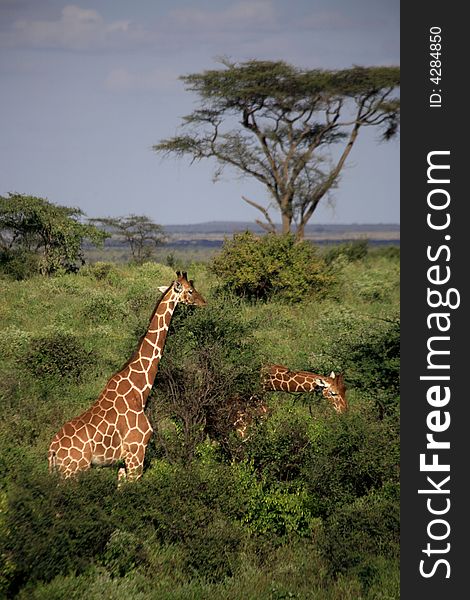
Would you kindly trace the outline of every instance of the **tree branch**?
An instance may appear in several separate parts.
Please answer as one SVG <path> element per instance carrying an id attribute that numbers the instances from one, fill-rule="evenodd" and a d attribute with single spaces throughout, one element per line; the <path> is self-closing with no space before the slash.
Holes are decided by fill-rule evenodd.
<path id="1" fill-rule="evenodd" d="M 272 233 L 276 233 L 276 226 L 270 217 L 267 209 L 261 205 L 251 200 L 244 196 L 241 196 L 243 200 L 258 210 L 263 214 L 267 222 L 266 224 L 261 221 L 257 220 L 256 221 L 259 225 L 268 232 Z"/>

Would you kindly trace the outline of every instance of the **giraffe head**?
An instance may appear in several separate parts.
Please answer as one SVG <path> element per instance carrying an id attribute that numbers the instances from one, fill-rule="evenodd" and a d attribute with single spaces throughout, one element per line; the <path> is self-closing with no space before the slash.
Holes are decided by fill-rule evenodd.
<path id="1" fill-rule="evenodd" d="M 178 298 L 178 302 L 188 305 L 200 306 L 204 306 L 207 304 L 205 299 L 202 296 L 195 288 L 193 280 L 188 280 L 186 272 L 176 271 L 177 278 L 169 288 L 165 287 L 160 287 L 159 290 L 165 293 L 171 288 Z"/>
<path id="2" fill-rule="evenodd" d="M 335 374 L 333 370 L 328 377 L 324 376 L 317 376 L 315 380 L 318 386 L 322 387 L 322 392 L 323 396 L 332 402 L 335 410 L 339 413 L 341 413 L 347 410 L 348 406 L 346 398 L 346 387 L 344 381 L 343 373 Z"/>

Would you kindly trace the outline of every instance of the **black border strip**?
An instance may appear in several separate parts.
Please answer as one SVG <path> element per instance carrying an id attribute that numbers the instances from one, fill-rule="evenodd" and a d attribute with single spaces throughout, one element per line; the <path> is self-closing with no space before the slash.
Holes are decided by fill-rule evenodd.
<path id="1" fill-rule="evenodd" d="M 468 113 L 465 88 L 469 86 L 465 62 L 470 53 L 467 46 L 470 35 L 462 4 L 431 0 L 425 3 L 401 3 L 402 126 L 401 131 L 401 313 L 402 332 L 401 353 L 401 457 L 402 467 L 401 530 L 401 598 L 451 599 L 465 597 L 467 593 L 467 539 L 470 535 L 468 510 L 467 461 L 470 439 L 469 399 L 466 386 L 469 348 L 466 337 L 470 329 L 466 312 L 468 294 L 470 229 L 464 212 L 469 200 L 464 181 L 468 169 L 464 163 Z M 435 75 L 430 36 L 439 30 L 441 38 L 440 60 L 441 78 L 433 82 L 429 79 Z M 424 471 L 420 466 L 420 454 L 427 455 L 423 462 L 449 466 L 450 470 Z M 426 449 L 427 435 L 432 433 L 434 440 L 450 443 L 450 448 Z M 428 297 L 428 288 L 442 293 L 442 305 L 432 308 L 429 303 L 439 304 L 439 294 Z M 435 169 L 427 173 L 429 163 L 451 166 L 449 170 Z M 429 348 L 449 351 L 449 354 L 429 354 Z M 454 309 L 443 305 L 447 298 L 452 305 L 461 304 Z M 445 403 L 445 387 L 449 387 L 450 399 Z M 443 280 L 449 275 L 448 282 L 431 283 L 430 279 Z M 443 313 L 449 317 L 429 317 L 433 313 Z M 419 378 L 448 376 L 449 380 Z M 438 209 L 428 206 L 440 202 L 444 208 Z M 448 223 L 443 229 L 432 228 Z M 428 390 L 435 385 L 434 394 Z"/>

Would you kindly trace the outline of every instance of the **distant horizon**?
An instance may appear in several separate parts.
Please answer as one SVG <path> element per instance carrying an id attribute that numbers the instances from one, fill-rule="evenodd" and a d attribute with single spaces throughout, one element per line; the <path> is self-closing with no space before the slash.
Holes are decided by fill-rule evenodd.
<path id="1" fill-rule="evenodd" d="M 391 227 L 400 227 L 400 221 L 389 222 L 383 221 L 365 222 L 367 221 L 344 221 L 346 222 L 324 223 L 320 222 L 308 223 L 305 228 L 325 227 L 334 228 L 348 226 L 357 226 L 361 227 L 365 226 L 370 227 L 384 226 Z M 188 223 L 158 223 L 163 227 L 185 227 L 200 226 L 228 224 L 235 225 L 250 225 L 262 229 L 260 225 L 254 221 L 244 220 L 232 220 L 234 219 L 226 220 L 215 219 Z M 274 225 L 281 227 L 281 222 L 274 222 Z"/>

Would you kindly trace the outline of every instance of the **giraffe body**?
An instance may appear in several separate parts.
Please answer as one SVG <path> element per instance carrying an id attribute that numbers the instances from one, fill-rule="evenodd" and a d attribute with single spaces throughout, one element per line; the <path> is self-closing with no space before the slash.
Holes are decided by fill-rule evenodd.
<path id="1" fill-rule="evenodd" d="M 232 420 L 236 432 L 243 441 L 247 441 L 249 438 L 248 434 L 254 419 L 259 419 L 268 416 L 269 412 L 269 408 L 262 397 L 252 396 L 249 399 L 248 403 L 239 404 L 235 409 Z"/>
<path id="2" fill-rule="evenodd" d="M 141 339 L 136 351 L 122 369 L 111 377 L 97 400 L 87 411 L 65 423 L 52 440 L 49 448 L 48 459 L 50 471 L 57 470 L 66 478 L 93 466 L 110 466 L 123 459 L 126 469 L 119 469 L 119 478 L 138 479 L 142 473 L 146 447 L 153 431 L 144 411 L 147 399 L 153 385 L 163 350 L 170 322 L 175 309 L 179 302 L 191 305 L 203 306 L 207 303 L 195 289 L 192 281 L 188 281 L 186 273 L 177 273 L 178 279 L 164 292 L 151 317 L 147 332 Z"/>
<path id="3" fill-rule="evenodd" d="M 330 401 L 336 412 L 341 413 L 346 411 L 348 407 L 346 396 L 346 389 L 342 374 L 337 375 L 333 372 L 328 376 L 321 375 L 307 371 L 291 371 L 287 368 L 281 365 L 272 365 L 263 370 L 262 377 L 263 390 L 270 391 L 301 392 L 312 392 L 321 387 L 323 396 Z"/>

